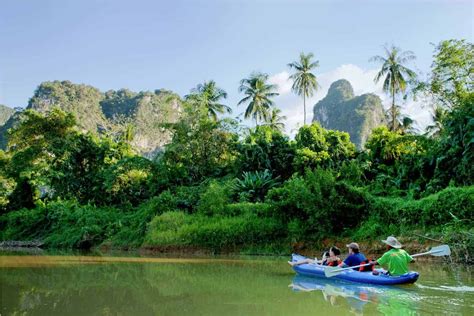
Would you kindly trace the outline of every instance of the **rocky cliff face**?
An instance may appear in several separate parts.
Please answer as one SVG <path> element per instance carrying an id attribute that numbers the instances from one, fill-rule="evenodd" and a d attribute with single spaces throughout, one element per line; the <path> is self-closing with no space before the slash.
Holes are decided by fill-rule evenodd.
<path id="1" fill-rule="evenodd" d="M 14 121 L 15 111 L 15 110 L 8 107 L 4 105 L 0 104 L 0 149 L 2 149 L 6 147 L 7 141 L 7 132 L 8 128 L 10 128 L 13 121 Z"/>
<path id="2" fill-rule="evenodd" d="M 354 91 L 349 81 L 342 79 L 331 84 L 326 96 L 314 106 L 313 111 L 314 114 L 313 121 L 319 122 L 324 128 L 344 131 L 350 133 L 351 141 L 360 149 L 363 147 L 373 128 L 385 123 L 385 116 L 381 100 L 379 97 L 373 94 L 366 94 L 358 96 L 354 96 Z"/>
<path id="3" fill-rule="evenodd" d="M 179 96 L 169 91 L 163 90 L 157 90 L 153 92 L 141 92 L 137 93 L 124 89 L 103 93 L 94 87 L 82 84 L 75 84 L 69 81 L 43 82 L 36 90 L 26 109 L 33 109 L 40 112 L 45 112 L 56 106 L 66 111 L 75 114 L 78 125 L 83 131 L 89 131 L 95 133 L 107 133 L 113 135 L 124 130 L 126 125 L 131 125 L 133 129 L 133 138 L 130 143 L 141 155 L 152 157 L 165 144 L 171 139 L 170 135 L 160 124 L 176 122 L 181 112 L 181 105 Z M 7 141 L 7 129 L 13 127 L 19 119 L 19 115 L 13 115 L 9 120 L 0 125 L 0 148 L 5 148 Z"/>
<path id="4" fill-rule="evenodd" d="M 15 110 L 11 108 L 4 105 L 0 104 L 0 126 L 4 125 L 7 120 L 12 116 L 15 111 Z"/>
<path id="5" fill-rule="evenodd" d="M 78 125 L 82 130 L 94 132 L 107 129 L 109 124 L 101 110 L 99 103 L 104 97 L 102 93 L 96 88 L 88 85 L 80 84 L 75 84 L 69 81 L 55 81 L 51 82 L 43 82 L 35 91 L 33 96 L 29 101 L 27 109 L 32 109 L 41 112 L 45 112 L 56 106 L 67 112 L 75 113 Z"/>
<path id="6" fill-rule="evenodd" d="M 179 96 L 170 91 L 164 90 L 156 90 L 153 92 L 144 92 L 136 93 L 123 89 L 116 91 L 107 91 L 105 100 L 101 102 L 103 111 L 110 122 L 116 125 L 121 125 L 125 122 L 132 124 L 134 133 L 133 139 L 131 143 L 133 147 L 139 149 L 142 154 L 148 157 L 152 157 L 170 140 L 171 136 L 162 126 L 163 123 L 167 123 L 176 122 L 181 113 L 181 106 Z"/>

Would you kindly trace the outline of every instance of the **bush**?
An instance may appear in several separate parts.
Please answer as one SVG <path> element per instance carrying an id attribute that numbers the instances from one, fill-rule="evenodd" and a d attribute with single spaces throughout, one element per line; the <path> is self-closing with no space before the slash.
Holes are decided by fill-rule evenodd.
<path id="1" fill-rule="evenodd" d="M 334 130 L 326 130 L 317 123 L 313 123 L 310 125 L 306 125 L 300 128 L 295 138 L 296 146 L 296 155 L 294 161 L 295 170 L 302 172 L 307 168 L 326 167 L 334 167 L 339 165 L 344 161 L 353 157 L 355 153 L 356 146 L 350 142 L 350 138 L 348 133 Z"/>
<path id="2" fill-rule="evenodd" d="M 151 194 L 150 182 L 154 171 L 152 162 L 145 158 L 136 156 L 134 157 L 127 157 L 112 165 L 103 171 L 104 182 L 103 187 L 106 193 L 106 198 L 109 204 L 118 205 L 122 205 L 127 204 L 135 206 L 149 198 Z"/>
<path id="3" fill-rule="evenodd" d="M 466 228 L 468 223 L 474 216 L 474 186 L 469 187 L 455 188 L 447 188 L 437 193 L 418 200 L 399 198 L 373 197 L 369 199 L 369 205 L 370 215 L 369 219 L 362 224 L 355 233 L 359 238 L 368 238 L 391 234 L 399 235 L 409 234 L 415 229 L 425 231 L 438 230 L 446 225 L 451 225 L 456 219 L 466 223 Z"/>
<path id="4" fill-rule="evenodd" d="M 176 212 L 168 212 L 154 218 L 149 226 L 145 242 L 145 246 L 162 246 L 166 247 L 173 246 L 193 246 L 204 247 L 215 251 L 228 250 L 234 250 L 240 247 L 245 246 L 268 244 L 271 241 L 280 240 L 283 236 L 281 226 L 279 222 L 273 219 L 261 219 L 254 215 L 248 215 L 233 217 L 222 217 L 220 216 L 208 217 L 200 215 L 188 215 L 182 212 L 178 211 Z"/>
<path id="5" fill-rule="evenodd" d="M 238 160 L 238 170 L 245 171 L 258 171 L 268 169 L 274 175 L 286 179 L 290 178 L 293 172 L 293 167 L 292 167 L 295 151 L 293 144 L 286 135 L 279 131 L 274 129 L 269 126 L 259 126 L 251 131 L 249 135 L 241 142 L 237 146 L 240 154 Z"/>
<path id="6" fill-rule="evenodd" d="M 227 204 L 231 203 L 231 194 L 232 196 L 231 182 L 224 183 L 216 181 L 211 181 L 209 185 L 206 190 L 202 193 L 197 207 L 197 211 L 201 214 L 207 215 L 211 215 L 224 214 L 225 210 Z"/>
<path id="7" fill-rule="evenodd" d="M 196 211 L 202 193 L 207 189 L 207 184 L 205 181 L 203 184 L 195 186 L 179 186 L 174 189 L 174 197 L 176 200 L 176 207 L 181 210 L 184 210 L 189 213 L 192 213 Z"/>
<path id="8" fill-rule="evenodd" d="M 123 215 L 117 209 L 106 207 L 100 208 L 90 205 L 80 205 L 73 201 L 56 201 L 32 210 L 22 210 L 8 213 L 1 218 L 2 228 L 6 228 L 2 235 L 2 239 L 23 240 L 30 240 L 39 239 L 44 241 L 45 245 L 49 247 L 66 248 L 89 248 L 100 243 L 115 233 L 120 225 L 120 220 Z"/>
<path id="9" fill-rule="evenodd" d="M 230 204 L 226 205 L 226 214 L 230 216 L 249 215 L 253 214 L 259 217 L 269 217 L 271 214 L 271 205 L 267 203 L 258 203 L 243 202 L 239 203 Z"/>
<path id="10" fill-rule="evenodd" d="M 348 228 L 355 227 L 366 217 L 367 211 L 367 197 L 364 191 L 351 186 L 343 182 L 336 182 L 334 177 L 330 171 L 318 169 L 314 171 L 307 171 L 304 177 L 294 177 L 285 183 L 282 187 L 271 190 L 267 196 L 267 202 L 273 206 L 274 215 L 282 219 L 284 222 L 291 223 L 291 230 L 294 237 L 297 229 L 297 223 L 301 224 L 300 230 L 302 235 L 306 235 L 310 239 L 316 239 L 324 237 L 338 235 Z"/>
<path id="11" fill-rule="evenodd" d="M 262 201 L 269 190 L 274 187 L 277 186 L 279 177 L 273 178 L 269 170 L 265 169 L 264 171 L 247 172 L 243 172 L 242 179 L 238 179 L 232 184 L 232 188 L 237 195 L 239 196 L 239 200 L 243 202 L 247 201 L 252 202 Z"/>
<path id="12" fill-rule="evenodd" d="M 1 240 L 23 240 L 27 241 L 32 240 L 42 239 L 49 233 L 51 226 L 47 218 L 47 209 L 39 207 L 35 209 L 23 209 L 7 213 L 0 217 L 0 234 Z"/>
<path id="13" fill-rule="evenodd" d="M 110 240 L 113 246 L 126 247 L 124 248 L 133 247 L 138 247 L 142 245 L 146 232 L 148 223 L 156 216 L 168 212 L 178 210 L 179 200 L 170 190 L 165 190 L 160 195 L 156 196 L 141 204 L 131 212 L 125 215 L 119 230 Z"/>

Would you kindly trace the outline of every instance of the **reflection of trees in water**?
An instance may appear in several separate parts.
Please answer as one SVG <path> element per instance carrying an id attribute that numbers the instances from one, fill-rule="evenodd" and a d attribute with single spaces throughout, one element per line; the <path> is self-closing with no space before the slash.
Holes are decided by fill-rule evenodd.
<path id="1" fill-rule="evenodd" d="M 453 313 L 469 311 L 469 300 L 462 297 L 469 294 L 433 291 L 416 286 L 386 289 L 369 285 L 347 284 L 344 289 L 336 282 L 326 289 L 323 296 L 319 291 L 297 295 L 288 290 L 288 285 L 294 276 L 287 266 L 280 261 L 237 261 L 233 263 L 220 263 L 211 260 L 207 263 L 104 263 L 28 268 L 0 268 L 0 288 L 2 295 L 1 314 L 58 315 L 152 315 L 215 314 L 230 315 L 234 314 L 257 315 L 313 314 L 324 309 L 333 314 L 362 313 L 368 314 L 392 311 L 396 308 L 404 308 L 413 302 L 412 308 L 433 313 L 439 311 L 443 302 L 460 298 L 460 306 L 449 307 Z M 438 281 L 445 284 L 453 284 L 452 272 L 443 268 L 415 268 L 422 272 L 421 284 L 428 284 L 427 280 Z M 462 273 L 462 279 L 466 280 L 466 274 Z M 436 279 L 437 271 L 442 276 Z"/>
<path id="2" fill-rule="evenodd" d="M 260 307 L 266 304 L 277 311 L 281 306 L 271 306 L 275 295 L 285 295 L 288 275 L 287 267 L 278 261 L 256 262 L 243 262 L 231 264 L 208 263 L 204 264 L 185 264 L 117 263 L 77 265 L 41 268 L 4 269 L 0 270 L 0 281 L 2 292 L 9 292 L 9 297 L 5 299 L 1 312 L 6 314 L 27 312 L 34 315 L 64 315 L 75 314 L 86 315 L 109 314 L 168 314 L 183 314 L 199 310 L 201 314 L 214 314 L 225 313 L 229 308 L 244 313 L 258 313 Z"/>
<path id="3" fill-rule="evenodd" d="M 8 297 L 3 300 L 2 313 L 8 314 L 16 312 L 23 312 L 28 311 L 29 314 L 48 315 L 54 314 L 58 315 L 85 314 L 94 315 L 106 310 L 113 314 L 122 313 L 129 314 L 136 313 L 150 314 L 154 311 L 147 305 L 142 302 L 148 296 L 159 298 L 160 294 L 157 288 L 153 288 L 143 277 L 143 270 L 139 267 L 128 267 L 123 264 L 120 268 L 116 265 L 89 265 L 81 267 L 74 266 L 66 267 L 23 269 L 5 269 L 0 276 L 2 293 L 8 293 Z"/>

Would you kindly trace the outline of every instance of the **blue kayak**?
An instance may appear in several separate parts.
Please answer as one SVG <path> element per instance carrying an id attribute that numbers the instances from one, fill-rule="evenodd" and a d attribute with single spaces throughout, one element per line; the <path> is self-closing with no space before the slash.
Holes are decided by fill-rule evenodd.
<path id="1" fill-rule="evenodd" d="M 413 283 L 417 281 L 419 273 L 413 271 L 399 276 L 392 276 L 384 274 L 374 275 L 370 272 L 361 272 L 353 270 L 346 270 L 331 278 L 335 279 L 354 282 L 363 283 L 382 285 L 392 285 Z M 324 272 L 325 266 L 314 264 L 302 264 L 293 266 L 294 271 L 301 275 L 311 277 L 327 278 Z M 296 262 L 308 258 L 293 253 L 291 262 Z"/>

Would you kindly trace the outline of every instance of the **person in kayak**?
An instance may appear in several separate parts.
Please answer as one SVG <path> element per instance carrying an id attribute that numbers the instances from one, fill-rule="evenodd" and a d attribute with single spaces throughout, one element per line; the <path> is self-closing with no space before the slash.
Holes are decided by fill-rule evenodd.
<path id="1" fill-rule="evenodd" d="M 333 246 L 328 250 L 330 251 L 325 251 L 323 254 L 322 260 L 318 262 L 317 258 L 311 259 L 308 258 L 306 259 L 295 262 L 289 261 L 287 262 L 292 266 L 294 266 L 304 264 L 320 264 L 332 266 L 336 266 L 342 261 L 336 256 L 340 255 L 340 251 L 338 247 Z"/>
<path id="2" fill-rule="evenodd" d="M 405 250 L 401 249 L 402 247 L 401 243 L 393 236 L 389 236 L 386 240 L 382 240 L 383 243 L 385 243 L 388 251 L 383 254 L 384 255 L 375 262 L 388 271 L 389 275 L 397 276 L 402 275 L 408 273 L 408 263 L 415 261 Z"/>
<path id="3" fill-rule="evenodd" d="M 343 267 L 359 266 L 361 263 L 367 260 L 365 256 L 361 253 L 360 252 L 358 243 L 352 242 L 351 243 L 346 245 L 348 249 L 349 253 L 348 257 L 338 266 Z M 353 270 L 360 270 L 357 268 Z"/>
<path id="4" fill-rule="evenodd" d="M 342 263 L 341 259 L 338 257 L 341 253 L 340 249 L 335 246 L 332 246 L 329 250 L 329 256 L 326 258 L 323 257 L 323 260 L 322 265 L 329 266 L 337 266 Z"/>

